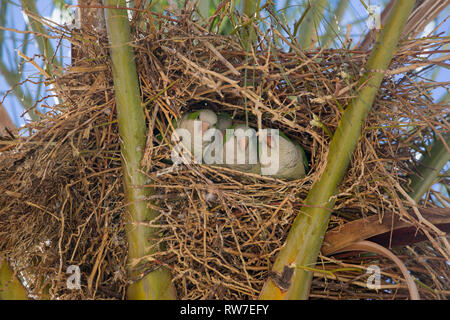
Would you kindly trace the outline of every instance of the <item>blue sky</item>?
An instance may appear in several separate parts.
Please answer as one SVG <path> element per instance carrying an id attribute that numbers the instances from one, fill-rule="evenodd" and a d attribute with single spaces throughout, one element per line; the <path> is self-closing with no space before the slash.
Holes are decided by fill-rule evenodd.
<path id="1" fill-rule="evenodd" d="M 351 0 L 342 21 L 340 28 L 344 35 L 349 24 L 352 24 L 351 35 L 355 44 L 359 37 L 367 32 L 368 28 L 366 24 L 368 13 L 360 0 Z M 1 57 L 2 61 L 7 65 L 10 70 L 17 68 L 17 55 L 15 49 L 24 51 L 23 34 L 13 34 L 10 32 L 6 32 Z M 9 2 L 7 19 L 5 25 L 7 27 L 25 31 L 25 22 L 20 5 L 20 0 L 0 0 Z M 16 125 L 20 126 L 24 124 L 25 119 L 20 117 L 23 111 L 14 94 L 10 93 L 4 100 L 4 105 Z M 287 3 L 291 4 L 286 11 L 286 16 L 298 17 L 304 9 L 301 5 L 302 1 L 285 1 L 275 1 L 277 9 L 285 8 Z M 40 14 L 47 17 L 51 16 L 55 7 L 52 0 L 37 0 L 37 7 Z M 23 79 L 27 77 L 35 81 L 39 81 L 39 72 L 29 63 L 23 63 L 23 60 L 19 59 L 23 66 Z M 41 99 L 49 94 L 48 88 L 42 87 L 40 93 L 38 93 L 38 86 L 31 83 L 26 83 L 23 88 L 32 93 L 35 99 Z M 38 53 L 32 36 L 28 41 L 27 48 L 27 56 L 32 57 Z M 437 81 L 447 81 L 450 77 L 450 71 L 441 67 L 437 76 Z M 11 88 L 2 76 L 0 76 L 0 96 L 3 97 L 7 90 Z M 69 46 L 67 42 L 63 42 L 62 49 L 65 63 L 69 63 Z M 388 0 L 364 0 L 365 5 L 381 5 L 382 8 Z M 446 21 L 439 29 L 447 34 L 450 27 L 450 21 Z M 337 1 L 330 1 L 326 12 L 331 12 L 338 2 Z M 441 88 L 434 93 L 434 97 L 440 97 L 445 93 L 445 89 Z M 438 21 L 441 21 L 449 14 L 448 9 L 440 15 Z M 53 104 L 53 99 L 47 99 L 46 103 Z M 64 1 L 67 3 L 77 2 L 75 1 Z M 40 60 L 37 56 L 35 61 L 39 62 Z M 57 41 L 53 41 L 55 47 Z M 15 43 L 13 37 L 15 37 Z"/>
<path id="2" fill-rule="evenodd" d="M 39 72 L 29 63 L 23 63 L 23 60 L 18 58 L 16 50 L 23 52 L 26 47 L 26 55 L 31 58 L 35 55 L 39 54 L 33 37 L 30 37 L 28 41 L 24 42 L 24 34 L 5 32 L 5 37 L 2 49 L 1 59 L 9 70 L 17 70 L 18 66 L 17 62 L 22 65 L 22 80 L 26 78 L 35 81 L 39 81 Z M 11 1 L 7 0 L 0 0 L 1 2 L 9 1 L 5 27 L 20 30 L 26 30 L 26 23 L 21 9 L 20 0 Z M 21 117 L 23 110 L 14 93 L 9 93 L 6 97 L 3 103 L 11 118 L 17 126 L 23 125 L 25 119 Z M 55 13 L 53 1 L 49 0 L 37 0 L 36 2 L 39 14 L 45 17 L 51 17 L 52 13 Z M 38 85 L 29 82 L 23 85 L 24 91 L 31 92 L 34 100 L 40 99 L 49 94 L 44 86 L 41 86 L 41 93 L 38 97 Z M 12 88 L 0 74 L 0 96 L 3 100 L 5 93 Z M 63 43 L 63 53 L 66 57 L 66 64 L 69 60 L 69 48 L 67 43 Z M 42 65 L 42 60 L 36 56 L 35 61 Z M 56 41 L 52 41 L 55 48 L 56 46 Z M 51 101 L 46 102 L 51 103 Z"/>

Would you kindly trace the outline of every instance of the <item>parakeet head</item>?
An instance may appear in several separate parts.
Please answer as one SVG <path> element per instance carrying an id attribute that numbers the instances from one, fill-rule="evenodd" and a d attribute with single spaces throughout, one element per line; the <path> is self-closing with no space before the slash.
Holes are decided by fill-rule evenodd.
<path id="1" fill-rule="evenodd" d="M 189 114 L 187 118 L 190 120 L 198 120 L 202 122 L 202 126 L 201 129 L 202 133 L 206 132 L 209 129 L 217 124 L 218 119 L 216 113 L 211 110 L 207 109 L 202 109 L 193 112 Z"/>
<path id="2" fill-rule="evenodd" d="M 207 109 L 202 109 L 204 110 L 199 110 L 199 120 L 202 121 L 206 122 L 212 126 L 216 125 L 218 119 L 216 113 L 211 110 Z"/>
<path id="3" fill-rule="evenodd" d="M 224 143 L 226 158 L 226 162 L 229 164 L 245 164 L 243 163 L 252 164 L 257 164 L 257 142 L 256 133 L 254 129 L 247 126 L 243 124 L 236 124 L 230 127 L 226 132 L 224 138 Z"/>
<path id="4" fill-rule="evenodd" d="M 290 141 L 290 140 L 283 132 L 279 131 L 278 130 L 278 134 L 279 136 L 277 140 L 274 135 L 268 134 L 264 135 L 262 139 L 269 149 L 274 150 L 274 151 L 279 149 L 277 148 L 280 143 L 284 143 L 284 141 Z M 281 142 L 280 141 L 280 140 L 285 140 Z"/>
<path id="5" fill-rule="evenodd" d="M 216 127 L 219 130 L 225 130 L 228 128 L 232 127 L 232 120 L 231 116 L 228 113 L 222 112 L 217 115 L 217 117 L 218 119 Z"/>
<path id="6" fill-rule="evenodd" d="M 234 131 L 227 130 L 224 137 L 224 141 L 225 143 L 231 139 L 231 138 L 235 139 L 236 143 L 237 143 L 238 151 L 244 151 L 247 149 L 249 142 L 250 137 L 253 137 L 254 131 L 254 130 L 243 124 L 236 124 L 229 127 Z M 248 132 L 247 129 L 253 130 L 253 131 Z"/>

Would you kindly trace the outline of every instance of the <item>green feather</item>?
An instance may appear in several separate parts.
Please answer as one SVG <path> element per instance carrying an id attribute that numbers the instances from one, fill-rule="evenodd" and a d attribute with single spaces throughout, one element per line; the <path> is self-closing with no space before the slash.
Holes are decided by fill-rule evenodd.
<path id="1" fill-rule="evenodd" d="M 227 128 L 225 131 L 225 134 L 223 138 L 224 139 L 223 141 L 224 145 L 227 141 L 231 140 L 230 139 L 234 134 L 235 133 L 230 133 Z M 237 125 L 233 125 L 228 129 L 235 129 L 233 128 Z"/>
<path id="2" fill-rule="evenodd" d="M 171 121 L 173 128 L 176 129 L 178 128 L 178 122 L 176 118 L 173 118 Z"/>
<path id="3" fill-rule="evenodd" d="M 306 154 L 304 150 L 300 145 L 299 143 L 294 140 L 292 140 L 286 136 L 283 132 L 279 131 L 279 135 L 287 140 L 292 142 L 301 150 L 303 163 L 305 168 L 305 173 L 307 172 L 309 167 L 308 160 L 306 156 Z"/>
<path id="4" fill-rule="evenodd" d="M 200 109 L 199 111 L 197 111 L 190 113 L 187 115 L 187 119 L 191 120 L 195 120 L 198 119 L 200 113 Z"/>
<path id="5" fill-rule="evenodd" d="M 308 160 L 306 156 L 306 154 L 304 150 L 304 149 L 299 146 L 300 149 L 302 153 L 304 168 L 305 166 L 305 175 L 308 172 L 309 168 Z"/>
<path id="6" fill-rule="evenodd" d="M 231 134 L 226 131 L 228 130 L 225 130 L 224 141 L 225 144 L 234 134 L 235 133 Z M 227 129 L 231 129 L 230 130 L 232 129 L 235 130 L 235 128 L 236 128 L 238 124 L 234 123 L 236 124 L 234 124 L 229 128 Z M 246 127 L 247 129 L 250 127 Z"/>
<path id="7" fill-rule="evenodd" d="M 220 118 L 232 119 L 232 118 L 229 114 L 225 112 L 222 112 L 217 115 L 219 119 Z"/>
<path id="8" fill-rule="evenodd" d="M 291 141 L 291 139 L 286 136 L 283 132 L 279 131 L 279 135 L 285 139 L 289 141 Z"/>

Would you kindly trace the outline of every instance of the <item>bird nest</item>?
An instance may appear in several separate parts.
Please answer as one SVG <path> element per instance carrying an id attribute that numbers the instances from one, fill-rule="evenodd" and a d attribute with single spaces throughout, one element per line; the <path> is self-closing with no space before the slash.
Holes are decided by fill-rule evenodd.
<path id="1" fill-rule="evenodd" d="M 304 205 L 304 199 L 325 168 L 329 142 L 347 105 L 358 93 L 358 78 L 370 53 L 349 49 L 306 51 L 299 50 L 279 33 L 269 34 L 257 29 L 260 42 L 252 51 L 242 49 L 238 36 L 223 36 L 210 33 L 185 16 L 166 18 L 153 16 L 153 20 L 159 27 L 153 30 L 134 29 L 134 47 L 148 131 L 145 153 L 142 163 L 155 191 L 147 200 L 149 206 L 161 214 L 153 223 L 160 228 L 164 249 L 144 258 L 148 272 L 165 264 L 170 270 L 180 299 L 256 299 L 267 278 L 275 258 L 284 244 L 292 222 Z M 93 31 L 84 31 L 83 37 L 70 37 L 73 46 L 84 52 L 55 82 L 62 104 L 50 108 L 40 121 L 27 124 L 28 137 L 2 141 L 0 158 L 0 250 L 12 261 L 17 274 L 35 296 L 65 299 L 123 299 L 128 281 L 126 269 L 127 253 L 124 198 L 114 91 L 106 39 Z M 433 223 L 425 223 L 412 209 L 414 204 L 405 195 L 408 191 L 408 177 L 415 173 L 417 147 L 435 138 L 435 132 L 448 131 L 449 127 L 443 118 L 445 106 L 433 103 L 429 98 L 429 90 L 442 84 L 431 82 L 417 82 L 415 71 L 425 49 L 438 51 L 449 39 L 435 38 L 403 42 L 392 62 L 369 114 L 349 168 L 337 192 L 327 235 L 358 219 L 375 217 L 374 224 L 399 219 L 414 228 L 416 236 L 425 235 L 425 242 L 392 248 L 420 283 L 420 292 L 423 299 L 447 298 L 449 287 L 446 240 Z M 247 121 L 254 128 L 277 128 L 304 147 L 309 163 L 309 171 L 303 179 L 288 181 L 202 164 L 192 164 L 175 167 L 170 163 L 172 122 L 187 111 L 202 108 L 231 113 L 234 120 Z M 320 254 L 318 265 L 311 270 L 314 274 L 310 298 L 346 298 L 407 299 L 408 293 L 401 274 L 390 261 L 380 256 L 353 252 L 331 256 Z M 375 291 L 365 285 L 367 267 L 374 264 L 381 266 L 383 290 Z M 67 289 L 67 267 L 77 264 L 81 271 L 81 289 Z M 419 206 L 433 209 L 437 207 L 428 196 Z M 275 49 L 269 37 L 275 37 L 283 44 Z M 389 245 L 396 241 L 391 227 L 390 240 Z M 56 28 L 63 38 L 67 31 Z"/>

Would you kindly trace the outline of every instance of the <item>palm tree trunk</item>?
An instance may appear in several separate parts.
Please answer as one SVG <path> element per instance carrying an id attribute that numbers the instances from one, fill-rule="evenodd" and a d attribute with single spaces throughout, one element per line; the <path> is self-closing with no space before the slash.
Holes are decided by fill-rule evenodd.
<path id="1" fill-rule="evenodd" d="M 425 154 L 420 161 L 417 174 L 412 176 L 411 179 L 410 187 L 412 191 L 409 194 L 414 201 L 418 203 L 422 197 L 436 180 L 437 176 L 444 166 L 446 164 L 450 161 L 450 154 L 443 141 L 437 137 L 433 144 L 429 154 Z M 448 132 L 444 137 L 445 143 L 450 147 L 450 135 Z"/>
<path id="2" fill-rule="evenodd" d="M 6 259 L 0 258 L 0 300 L 28 300 L 28 295 L 26 290 L 20 281 L 16 277 L 12 269 L 8 263 Z"/>
<path id="3" fill-rule="evenodd" d="M 147 178 L 141 171 L 141 164 L 146 138 L 146 126 L 144 112 L 141 103 L 138 78 L 134 54 L 130 44 L 130 28 L 126 11 L 122 9 L 105 9 L 106 22 L 109 41 L 111 46 L 110 51 L 115 92 L 122 160 L 125 200 L 127 204 L 127 215 L 126 219 L 127 227 L 129 270 L 129 277 L 135 280 L 142 275 L 130 266 L 145 256 L 153 253 L 157 250 L 158 228 L 150 227 L 147 224 L 158 216 L 158 211 L 148 208 L 146 199 L 153 193 L 154 189 L 141 187 L 149 182 Z M 128 298 L 141 300 L 154 299 L 172 299 L 176 297 L 169 270 L 162 266 L 158 268 L 129 286 L 127 294 Z M 126 0 L 104 0 L 105 6 L 126 7 Z"/>

